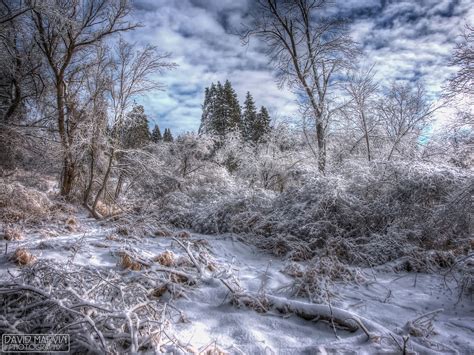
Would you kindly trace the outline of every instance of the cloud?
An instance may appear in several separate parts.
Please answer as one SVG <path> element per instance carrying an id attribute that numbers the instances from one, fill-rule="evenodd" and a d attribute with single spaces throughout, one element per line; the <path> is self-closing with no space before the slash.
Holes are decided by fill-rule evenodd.
<path id="1" fill-rule="evenodd" d="M 172 53 L 172 60 L 180 66 L 176 70 L 166 73 L 159 78 L 168 88 L 164 91 L 150 94 L 137 100 L 144 105 L 151 120 L 159 124 L 161 128 L 170 128 L 175 132 L 195 130 L 199 127 L 204 90 L 212 82 L 230 80 L 235 88 L 242 104 L 246 92 L 251 91 L 258 106 L 265 105 L 273 116 L 295 116 L 299 115 L 295 95 L 285 88 L 279 90 L 274 79 L 272 68 L 263 52 L 263 46 L 257 41 L 252 41 L 249 46 L 243 46 L 234 32 L 245 21 L 253 1 L 247 0 L 138 0 L 134 2 L 136 19 L 145 26 L 128 35 L 130 40 L 155 45 L 164 51 Z M 361 46 L 369 64 L 374 63 L 378 78 L 385 83 L 391 80 L 423 80 L 434 97 L 438 94 L 444 81 L 452 71 L 447 65 L 450 54 L 464 23 L 474 20 L 474 12 L 469 0 L 402 0 L 398 1 L 382 0 L 337 0 L 333 12 L 348 19 L 352 36 Z"/>
<path id="2" fill-rule="evenodd" d="M 254 42 L 249 46 L 242 46 L 240 39 L 234 34 L 235 30 L 242 22 L 248 9 L 247 1 L 197 0 L 163 1 L 140 0 L 135 3 L 135 18 L 145 26 L 130 34 L 129 39 L 143 44 L 150 43 L 157 46 L 162 51 L 172 53 L 172 60 L 180 66 L 176 70 L 166 73 L 158 79 L 167 86 L 166 91 L 150 94 L 137 100 L 144 105 L 150 120 L 159 124 L 161 128 L 170 128 L 175 132 L 194 130 L 199 128 L 204 91 L 212 82 L 230 80 L 243 103 L 245 92 L 250 91 L 253 95 L 257 104 L 267 106 L 271 112 L 292 115 L 295 107 L 293 94 L 287 90 L 279 90 L 271 73 L 267 58 L 258 50 L 258 43 Z"/>

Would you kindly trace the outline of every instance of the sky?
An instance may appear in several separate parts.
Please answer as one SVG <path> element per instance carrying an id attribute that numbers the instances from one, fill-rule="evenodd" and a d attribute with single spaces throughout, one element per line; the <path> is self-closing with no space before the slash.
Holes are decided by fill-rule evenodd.
<path id="1" fill-rule="evenodd" d="M 249 12 L 254 5 L 254 0 L 134 0 L 134 18 L 144 26 L 128 34 L 128 40 L 140 44 L 155 44 L 160 51 L 170 53 L 172 61 L 179 65 L 176 69 L 160 75 L 159 80 L 167 87 L 163 91 L 151 93 L 136 100 L 145 107 L 151 126 L 158 124 L 161 130 L 168 127 L 176 134 L 189 131 L 198 131 L 205 88 L 213 82 L 230 80 L 237 93 L 242 104 L 247 90 L 253 95 L 257 106 L 265 105 L 274 119 L 296 118 L 299 114 L 295 95 L 287 88 L 279 88 L 262 44 L 253 39 L 248 46 L 242 44 L 237 32 L 248 20 Z M 373 65 L 378 79 L 385 83 L 391 80 L 422 80 L 433 97 L 439 94 L 443 83 L 454 69 L 447 65 L 454 46 L 465 23 L 474 24 L 474 7 L 471 0 L 336 0 L 332 10 L 349 21 L 351 35 L 363 50 L 364 65 Z"/>

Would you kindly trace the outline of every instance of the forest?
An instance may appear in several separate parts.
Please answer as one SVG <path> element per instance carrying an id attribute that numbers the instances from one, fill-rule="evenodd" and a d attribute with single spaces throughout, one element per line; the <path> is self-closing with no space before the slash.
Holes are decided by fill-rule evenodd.
<path id="1" fill-rule="evenodd" d="M 75 354 L 363 354 L 468 354 L 474 352 L 474 241 L 472 237 L 474 77 L 474 25 L 468 15 L 452 42 L 446 64 L 450 71 L 436 94 L 421 78 L 380 80 L 384 75 L 352 35 L 349 20 L 340 15 L 338 0 L 256 0 L 235 33 L 243 47 L 257 45 L 278 88 L 295 93 L 297 112 L 286 118 L 251 85 L 242 78 L 230 75 L 200 83 L 201 116 L 192 117 L 196 130 L 158 118 L 145 99 L 169 92 L 165 78 L 178 74 L 182 67 L 173 54 L 153 45 L 129 40 L 132 33 L 146 33 L 133 0 L 0 0 L 0 335 L 69 334 L 69 352 Z M 2 351 L 29 352 L 2 339 Z"/>

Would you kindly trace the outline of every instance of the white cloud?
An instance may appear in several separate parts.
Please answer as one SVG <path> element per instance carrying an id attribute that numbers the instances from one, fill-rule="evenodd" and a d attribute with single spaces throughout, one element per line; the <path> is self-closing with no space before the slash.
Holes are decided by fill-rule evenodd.
<path id="1" fill-rule="evenodd" d="M 213 82 L 231 80 L 242 104 L 247 91 L 251 91 L 258 106 L 265 105 L 274 116 L 298 116 L 295 95 L 285 88 L 279 89 L 276 84 L 268 60 L 262 52 L 261 44 L 254 40 L 249 46 L 242 46 L 240 39 L 231 32 L 244 21 L 252 1 L 218 0 L 138 0 L 136 4 L 136 18 L 146 26 L 128 35 L 130 40 L 157 45 L 161 50 L 172 53 L 172 60 L 180 65 L 177 69 L 162 76 L 160 80 L 168 86 L 167 91 L 154 93 L 140 99 L 150 117 L 156 120 L 163 127 L 169 127 L 174 131 L 196 130 L 199 125 L 204 88 Z M 351 30 L 353 38 L 363 46 L 367 61 L 375 64 L 379 79 L 384 82 L 394 79 L 423 79 L 432 95 L 436 95 L 453 69 L 447 67 L 447 61 L 464 22 L 474 20 L 474 12 L 469 0 L 413 0 L 390 1 L 370 0 L 338 0 L 335 9 L 352 21 Z"/>

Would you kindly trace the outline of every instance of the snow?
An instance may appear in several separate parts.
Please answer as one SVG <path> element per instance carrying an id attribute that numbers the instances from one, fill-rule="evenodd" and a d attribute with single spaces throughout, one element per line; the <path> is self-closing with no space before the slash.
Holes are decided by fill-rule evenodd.
<path id="1" fill-rule="evenodd" d="M 171 332 L 182 343 L 191 345 L 196 349 L 203 349 L 213 343 L 230 353 L 259 354 L 342 353 L 364 353 L 397 352 L 397 345 L 387 336 L 375 341 L 367 341 L 366 335 L 360 330 L 353 334 L 336 328 L 338 339 L 329 323 L 307 321 L 295 315 L 282 315 L 275 310 L 265 313 L 259 313 L 247 307 L 239 308 L 232 304 L 229 290 L 207 270 L 201 281 L 184 297 L 171 301 L 174 307 L 182 311 L 186 321 L 173 323 Z M 474 308 L 471 297 L 459 298 L 452 280 L 439 274 L 393 273 L 387 266 L 363 270 L 369 281 L 364 284 L 338 283 L 333 291 L 335 296 L 331 301 L 335 311 L 350 312 L 368 324 L 369 331 L 391 332 L 400 335 L 407 335 L 406 323 L 424 314 L 441 309 L 434 321 L 435 334 L 426 339 L 412 336 L 408 343 L 408 348 L 416 343 L 416 349 L 431 352 L 468 354 L 474 352 Z M 113 226 L 106 224 L 101 225 L 91 219 L 80 216 L 78 231 L 66 233 L 61 230 L 61 235 L 54 237 L 38 230 L 30 230 L 24 240 L 9 243 L 8 254 L 0 257 L 0 280 L 7 280 L 20 269 L 7 258 L 18 247 L 25 247 L 40 259 L 51 258 L 58 262 L 118 269 L 117 253 L 125 248 L 131 248 L 139 254 L 150 258 L 167 250 L 172 251 L 177 257 L 187 255 L 184 249 L 171 237 L 147 237 L 140 239 L 118 236 L 115 240 L 105 239 L 115 232 Z M 261 292 L 275 296 L 276 301 L 291 298 L 286 287 L 293 282 L 292 278 L 281 272 L 287 264 L 285 260 L 265 253 L 235 235 L 229 234 L 214 236 L 192 234 L 191 241 L 204 240 L 213 262 L 219 266 L 221 277 L 229 279 L 235 278 L 246 292 L 254 294 Z M 308 310 L 312 307 L 304 298 L 295 303 Z M 4 240 L 1 246 L 5 251 Z"/>

